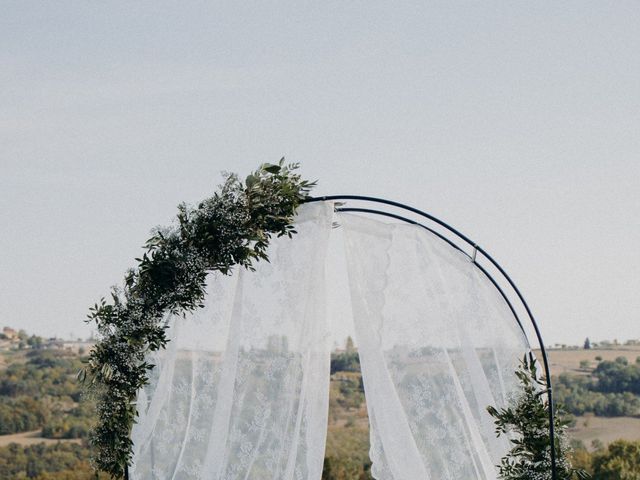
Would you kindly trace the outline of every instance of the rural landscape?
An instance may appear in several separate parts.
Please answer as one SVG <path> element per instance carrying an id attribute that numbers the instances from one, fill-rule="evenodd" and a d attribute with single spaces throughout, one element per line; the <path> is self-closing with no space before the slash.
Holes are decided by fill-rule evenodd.
<path id="1" fill-rule="evenodd" d="M 84 399 L 76 377 L 92 344 L 91 340 L 64 341 L 59 339 L 46 339 L 24 331 L 5 327 L 0 334 L 0 478 L 8 480 L 28 479 L 45 480 L 86 480 L 98 478 L 91 467 L 87 437 L 94 419 L 94 407 L 90 399 Z M 638 478 L 640 470 L 640 342 L 634 340 L 593 342 L 587 339 L 581 346 L 554 345 L 549 351 L 556 398 L 568 414 L 574 463 L 601 480 L 621 478 L 620 472 L 627 471 L 632 475 L 624 478 Z M 329 421 L 323 480 L 357 480 L 370 479 L 368 419 L 357 351 L 350 339 L 332 354 Z"/>

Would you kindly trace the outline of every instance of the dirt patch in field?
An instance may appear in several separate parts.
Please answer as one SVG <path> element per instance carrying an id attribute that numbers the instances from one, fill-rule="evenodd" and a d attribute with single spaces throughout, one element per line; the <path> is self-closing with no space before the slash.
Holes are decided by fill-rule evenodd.
<path id="1" fill-rule="evenodd" d="M 565 372 L 577 374 L 588 374 L 592 369 L 596 367 L 599 361 L 595 359 L 598 357 L 602 360 L 612 361 L 619 357 L 626 357 L 629 363 L 635 363 L 637 358 L 640 357 L 640 346 L 622 346 L 603 349 L 598 348 L 592 349 L 553 349 L 547 350 L 552 375 L 558 375 Z M 589 364 L 589 368 L 585 369 L 580 367 L 580 362 L 586 360 Z M 539 351 L 535 351 L 536 355 L 540 358 Z"/>
<path id="2" fill-rule="evenodd" d="M 582 416 L 576 418 L 576 426 L 569 430 L 569 435 L 573 438 L 580 440 L 584 443 L 586 448 L 593 450 L 591 442 L 597 439 L 606 445 L 618 439 L 633 440 L 640 440 L 640 418 L 634 417 L 606 417 Z"/>
<path id="3" fill-rule="evenodd" d="M 60 442 L 73 443 L 80 443 L 83 441 L 79 439 L 49 439 L 41 437 L 41 429 L 36 431 L 26 432 L 8 435 L 0 435 L 0 447 L 6 446 L 12 443 L 16 443 L 22 445 L 31 445 L 41 443 L 51 444 Z"/>

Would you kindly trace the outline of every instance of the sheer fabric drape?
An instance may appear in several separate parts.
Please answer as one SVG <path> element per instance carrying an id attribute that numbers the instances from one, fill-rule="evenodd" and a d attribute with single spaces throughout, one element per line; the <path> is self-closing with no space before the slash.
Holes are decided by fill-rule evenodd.
<path id="1" fill-rule="evenodd" d="M 429 479 L 434 480 L 495 479 L 497 475 L 495 467 L 508 448 L 506 440 L 496 438 L 492 420 L 486 411 L 487 405 L 502 406 L 517 389 L 514 371 L 528 344 L 505 301 L 490 282 L 468 258 L 421 227 L 403 224 L 390 224 L 353 214 L 342 213 L 339 220 L 344 229 L 348 270 L 357 343 L 359 350 L 371 430 L 372 475 L 381 480 Z"/>
<path id="2" fill-rule="evenodd" d="M 297 236 L 273 240 L 269 253 L 271 263 L 258 262 L 255 272 L 240 270 L 230 277 L 210 274 L 205 308 L 186 319 L 169 319 L 173 337 L 167 350 L 155 355 L 154 379 L 139 397 L 140 420 L 133 430 L 134 456 L 130 478 L 140 480 L 159 479 L 259 479 L 286 480 L 319 479 L 322 471 L 328 410 L 329 346 L 326 328 L 324 288 L 325 256 L 332 218 L 332 205 L 320 203 L 302 207 L 297 219 Z"/>
<path id="3" fill-rule="evenodd" d="M 205 307 L 187 318 L 168 318 L 172 341 L 150 361 L 156 364 L 150 384 L 139 395 L 140 420 L 133 429 L 134 461 L 129 474 L 133 480 L 321 480 L 328 415 L 330 341 L 326 313 L 326 266 L 331 262 L 329 245 L 333 220 L 338 222 L 346 259 L 349 291 L 342 299 L 351 305 L 338 311 L 353 317 L 356 342 L 359 350 L 371 430 L 372 475 L 379 480 L 446 480 L 496 479 L 496 465 L 509 447 L 505 439 L 497 439 L 486 405 L 503 406 L 517 389 L 514 371 L 528 345 L 504 299 L 467 257 L 418 226 L 388 223 L 375 218 L 346 213 L 335 214 L 329 201 L 302 205 L 297 220 L 298 236 L 273 240 L 269 253 L 270 263 L 258 262 L 255 272 L 237 271 L 231 276 L 209 275 Z"/>

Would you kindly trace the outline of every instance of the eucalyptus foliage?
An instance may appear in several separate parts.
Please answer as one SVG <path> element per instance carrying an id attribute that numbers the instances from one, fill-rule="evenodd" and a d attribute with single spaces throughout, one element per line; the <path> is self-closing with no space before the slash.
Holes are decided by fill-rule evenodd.
<path id="1" fill-rule="evenodd" d="M 506 480 L 551 480 L 551 450 L 549 432 L 549 404 L 546 398 L 546 381 L 538 374 L 537 363 L 533 355 L 529 354 L 524 357 L 515 373 L 521 386 L 521 391 L 510 405 L 499 410 L 492 406 L 487 407 L 489 414 L 494 418 L 497 436 L 508 435 L 512 448 L 502 459 L 498 466 L 499 478 Z M 571 449 L 565 433 L 569 423 L 563 411 L 559 408 L 555 411 L 554 422 L 555 435 L 554 446 L 556 457 L 556 480 L 583 479 L 590 477 L 583 470 L 573 469 L 567 457 Z"/>
<path id="2" fill-rule="evenodd" d="M 91 438 L 95 466 L 117 478 L 123 477 L 132 456 L 131 429 L 137 415 L 136 398 L 138 390 L 148 382 L 150 371 L 154 366 L 145 360 L 148 353 L 164 348 L 168 342 L 164 320 L 169 315 L 184 315 L 203 306 L 207 274 L 214 271 L 229 275 L 235 265 L 252 269 L 255 261 L 267 259 L 267 248 L 272 237 L 291 236 L 296 233 L 292 224 L 296 210 L 315 183 L 304 180 L 296 171 L 298 164 L 285 164 L 283 159 L 277 164 L 264 164 L 242 182 L 235 174 L 228 174 L 218 192 L 195 207 L 180 205 L 175 228 L 158 228 L 146 243 L 145 250 L 136 267 L 128 271 L 121 288 L 113 287 L 110 300 L 103 299 L 91 308 L 87 322 L 97 325 L 99 339 L 79 377 L 96 397 L 98 421 Z"/>

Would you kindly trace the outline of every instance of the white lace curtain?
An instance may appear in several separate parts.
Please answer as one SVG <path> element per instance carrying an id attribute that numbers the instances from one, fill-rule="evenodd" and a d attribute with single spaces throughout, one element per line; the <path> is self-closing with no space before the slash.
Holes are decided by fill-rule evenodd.
<path id="1" fill-rule="evenodd" d="M 353 214 L 335 214 L 329 201 L 303 205 L 297 219 L 298 236 L 273 240 L 269 253 L 270 263 L 259 263 L 255 272 L 240 271 L 229 277 L 210 274 L 206 306 L 187 319 L 169 319 L 172 340 L 167 350 L 156 353 L 152 382 L 138 395 L 140 418 L 133 431 L 134 459 L 130 474 L 133 480 L 320 480 L 322 471 L 328 414 L 330 340 L 327 313 L 326 275 L 331 238 L 343 237 L 351 305 L 341 322 L 353 322 L 360 356 L 371 429 L 372 475 L 379 480 L 496 479 L 495 466 L 508 447 L 505 441 L 496 439 L 486 405 L 504 405 L 516 389 L 513 371 L 529 346 L 503 299 L 490 283 L 466 257 L 420 227 L 390 223 Z M 331 235 L 334 220 L 341 226 L 339 235 Z"/>

